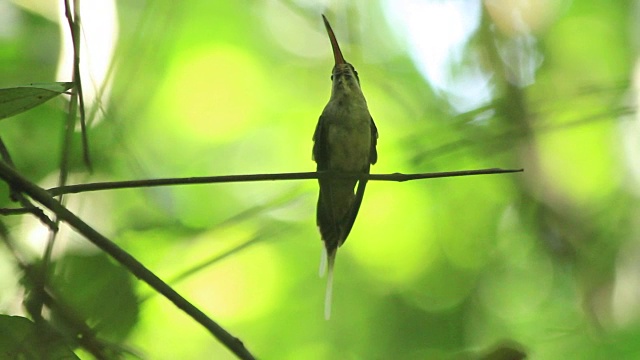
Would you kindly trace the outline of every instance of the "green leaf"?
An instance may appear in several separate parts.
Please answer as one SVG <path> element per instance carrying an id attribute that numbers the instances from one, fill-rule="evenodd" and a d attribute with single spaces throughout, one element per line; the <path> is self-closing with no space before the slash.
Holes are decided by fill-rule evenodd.
<path id="1" fill-rule="evenodd" d="M 28 110 L 47 101 L 56 96 L 70 89 L 74 85 L 69 82 L 58 82 L 54 83 L 36 83 L 28 85 L 10 88 L 6 88 L 0 89 L 0 120 Z"/>
<path id="2" fill-rule="evenodd" d="M 79 359 L 65 344 L 59 335 L 53 332 L 50 328 L 42 326 L 38 326 L 27 318 L 16 316 L 0 315 L 0 358 L 5 359 Z"/>

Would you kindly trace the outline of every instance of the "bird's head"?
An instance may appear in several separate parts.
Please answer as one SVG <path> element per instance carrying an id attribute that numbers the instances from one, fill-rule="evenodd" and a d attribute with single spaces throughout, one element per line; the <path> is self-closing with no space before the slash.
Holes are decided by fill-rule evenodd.
<path id="1" fill-rule="evenodd" d="M 334 33 L 328 21 L 324 15 L 322 17 L 331 43 L 334 56 L 335 64 L 332 72 L 331 79 L 333 83 L 332 94 L 336 94 L 338 92 L 343 92 L 347 94 L 354 92 L 361 94 L 360 83 L 358 74 L 354 67 L 344 59 Z"/>

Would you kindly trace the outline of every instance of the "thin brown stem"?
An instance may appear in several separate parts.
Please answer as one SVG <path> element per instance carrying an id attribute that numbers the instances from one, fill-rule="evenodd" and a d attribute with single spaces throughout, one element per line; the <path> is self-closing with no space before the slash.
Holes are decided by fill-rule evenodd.
<path id="1" fill-rule="evenodd" d="M 391 181 L 400 182 L 423 179 L 480 175 L 511 173 L 525 171 L 521 169 L 507 169 L 489 168 L 491 169 L 469 170 L 431 173 L 405 174 L 400 173 L 386 174 L 369 174 L 325 172 L 308 172 L 261 174 L 233 175 L 180 178 L 150 179 L 109 182 L 101 182 L 62 186 L 51 188 L 47 190 L 51 196 L 66 194 L 106 190 L 162 186 L 185 185 L 221 183 L 289 180 L 300 180 L 317 179 L 323 177 L 341 177 L 363 179 L 371 181 Z"/>

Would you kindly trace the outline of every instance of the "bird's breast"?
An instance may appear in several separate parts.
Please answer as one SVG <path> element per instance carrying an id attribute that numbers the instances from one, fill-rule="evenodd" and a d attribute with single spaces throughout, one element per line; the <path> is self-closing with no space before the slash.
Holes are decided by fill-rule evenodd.
<path id="1" fill-rule="evenodd" d="M 350 171 L 355 172 L 360 171 L 369 164 L 369 156 L 371 144 L 371 117 L 366 107 L 350 104 L 343 106 L 337 106 L 331 115 L 331 120 L 328 125 L 327 133 L 328 147 L 329 168 L 333 170 Z"/>

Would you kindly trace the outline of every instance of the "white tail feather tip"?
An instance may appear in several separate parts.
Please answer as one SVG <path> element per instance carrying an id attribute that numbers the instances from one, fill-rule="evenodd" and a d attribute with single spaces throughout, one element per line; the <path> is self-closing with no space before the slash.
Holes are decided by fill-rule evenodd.
<path id="1" fill-rule="evenodd" d="M 325 320 L 329 320 L 331 316 L 332 299 L 333 277 L 333 266 L 329 263 L 327 281 L 325 297 L 325 307 L 324 312 Z"/>
<path id="2" fill-rule="evenodd" d="M 325 248 L 323 246 L 322 251 L 321 258 L 320 260 L 319 275 L 321 278 L 324 277 L 325 274 L 327 270 L 328 261 L 327 260 L 327 252 Z"/>

